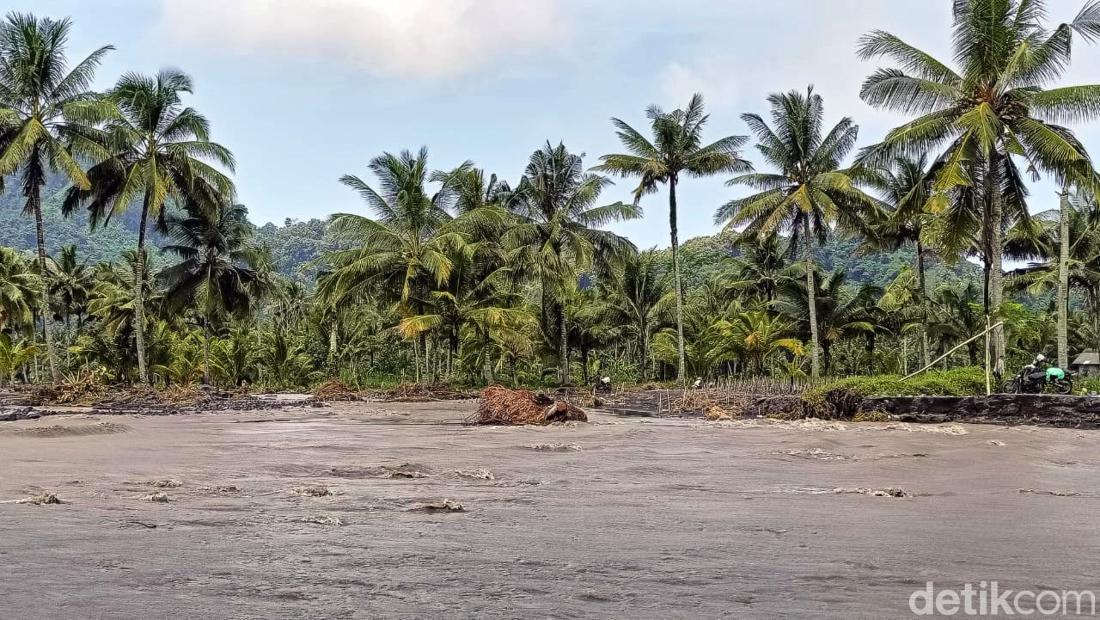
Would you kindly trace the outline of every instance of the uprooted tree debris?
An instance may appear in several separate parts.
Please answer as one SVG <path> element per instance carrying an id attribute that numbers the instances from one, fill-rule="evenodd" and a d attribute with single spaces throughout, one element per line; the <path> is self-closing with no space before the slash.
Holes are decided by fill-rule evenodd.
<path id="1" fill-rule="evenodd" d="M 584 411 L 566 401 L 554 399 L 544 394 L 538 394 L 525 390 L 513 390 L 499 386 L 491 386 L 481 391 L 478 410 L 467 419 L 467 423 L 481 425 L 547 425 L 555 422 L 576 421 L 587 422 L 588 418 Z"/>
<path id="2" fill-rule="evenodd" d="M 331 379 L 324 382 L 313 390 L 313 396 L 320 400 L 334 402 L 339 401 L 343 402 L 360 400 L 358 392 L 338 379 Z"/>

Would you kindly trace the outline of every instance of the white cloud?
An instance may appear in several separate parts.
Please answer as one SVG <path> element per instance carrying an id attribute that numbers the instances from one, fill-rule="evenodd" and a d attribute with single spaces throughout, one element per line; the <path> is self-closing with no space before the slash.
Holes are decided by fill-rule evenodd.
<path id="1" fill-rule="evenodd" d="M 736 59 L 724 54 L 708 54 L 686 61 L 675 60 L 666 64 L 660 73 L 658 85 L 663 103 L 670 108 L 680 107 L 686 104 L 691 95 L 698 92 L 704 94 L 708 105 L 714 108 L 723 108 L 737 103 L 738 85 L 735 73 L 732 68 L 737 66 Z"/>
<path id="2" fill-rule="evenodd" d="M 861 82 L 875 69 L 875 62 L 861 62 L 856 55 L 858 37 L 877 27 L 893 31 L 922 48 L 942 57 L 950 40 L 943 12 L 932 7 L 919 10 L 897 10 L 898 5 L 876 0 L 834 0 L 814 4 L 800 0 L 772 0 L 767 3 L 737 4 L 737 12 L 717 20 L 729 28 L 716 32 L 700 25 L 703 35 L 665 64 L 656 87 L 660 96 L 684 99 L 689 92 L 703 92 L 712 111 L 767 113 L 766 96 L 771 93 L 805 89 L 810 83 L 825 99 L 826 122 L 836 122 L 842 116 L 852 116 L 864 129 L 874 131 L 897 123 L 898 115 L 869 108 L 859 97 Z M 761 29 L 760 24 L 772 25 Z"/>
<path id="3" fill-rule="evenodd" d="M 432 79 L 451 77 L 481 68 L 500 58 L 515 59 L 519 54 L 548 49 L 559 43 L 568 34 L 567 15 L 559 0 L 516 1 L 512 0 L 163 0 L 162 29 L 179 44 L 204 46 L 215 45 L 220 49 L 246 54 L 265 54 L 312 59 L 336 57 L 341 65 L 350 65 L 375 75 Z"/>

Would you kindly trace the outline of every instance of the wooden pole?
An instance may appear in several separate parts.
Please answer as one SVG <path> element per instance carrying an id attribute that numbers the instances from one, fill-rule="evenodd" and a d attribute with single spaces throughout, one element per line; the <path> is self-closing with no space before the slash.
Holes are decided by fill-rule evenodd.
<path id="1" fill-rule="evenodd" d="M 993 330 L 1003 326 L 1005 322 L 1001 321 L 959 344 L 938 358 L 919 370 L 902 378 L 902 382 L 924 372 L 966 345 L 986 335 Z"/>
<path id="2" fill-rule="evenodd" d="M 989 330 L 992 329 L 989 325 L 989 314 L 986 314 L 986 396 L 993 394 L 992 380 L 989 377 L 990 373 L 989 362 Z"/>

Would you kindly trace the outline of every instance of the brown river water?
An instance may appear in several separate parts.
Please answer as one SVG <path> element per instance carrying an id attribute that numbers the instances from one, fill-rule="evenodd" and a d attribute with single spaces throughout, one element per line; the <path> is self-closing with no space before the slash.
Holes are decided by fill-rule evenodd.
<path id="1" fill-rule="evenodd" d="M 592 415 L 592 423 L 540 428 L 467 427 L 461 424 L 473 403 L 339 404 L 330 408 L 160 417 L 64 415 L 0 425 L 0 618 L 284 618 L 491 617 L 519 618 L 909 617 L 908 596 L 929 581 L 952 586 L 996 580 L 1004 587 L 1100 590 L 1100 431 L 995 426 L 746 422 L 721 423 Z M 53 492 L 62 504 L 18 503 Z"/>

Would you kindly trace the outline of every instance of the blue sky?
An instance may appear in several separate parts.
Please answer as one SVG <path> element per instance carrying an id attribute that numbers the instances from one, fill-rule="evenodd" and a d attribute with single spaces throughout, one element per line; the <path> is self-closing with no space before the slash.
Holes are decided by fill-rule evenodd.
<path id="1" fill-rule="evenodd" d="M 8 0 L 10 9 L 75 20 L 70 50 L 74 59 L 107 42 L 116 47 L 100 72 L 100 87 L 107 87 L 124 71 L 154 72 L 165 66 L 179 67 L 194 76 L 197 91 L 189 102 L 211 118 L 214 138 L 236 152 L 239 196 L 257 222 L 323 217 L 339 211 L 365 212 L 355 193 L 336 182 L 345 172 L 366 176 L 367 160 L 383 151 L 429 147 L 433 168 L 450 168 L 467 159 L 514 182 L 531 152 L 547 140 L 564 142 L 594 165 L 599 155 L 620 150 L 608 118 L 614 115 L 641 126 L 648 104 L 677 108 L 697 90 L 705 95 L 711 115 L 709 138 L 748 133 L 739 116 L 746 111 L 766 113 L 766 94 L 814 85 L 825 101 L 828 122 L 851 115 L 861 127 L 861 144 L 875 141 L 900 118 L 868 108 L 858 97 L 859 82 L 876 67 L 854 57 L 856 38 L 874 27 L 888 30 L 944 59 L 950 59 L 950 1 L 942 0 L 634 0 Z M 714 210 L 739 193 L 717 180 L 686 180 L 681 191 L 681 239 L 714 232 Z M 646 219 L 614 226 L 641 246 L 667 245 L 667 198 L 662 194 L 645 199 Z M 1100 47 L 1079 43 L 1065 83 L 1100 83 Z M 1084 0 L 1051 0 L 1051 21 L 1070 21 Z M 1052 185 L 1033 185 L 1033 211 L 1056 205 Z M 1093 151 L 1100 149 L 1100 127 L 1076 128 Z M 622 180 L 607 193 L 608 200 L 629 199 L 630 180 Z"/>

